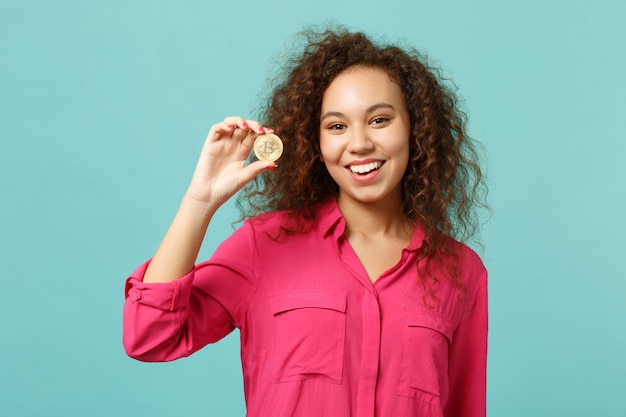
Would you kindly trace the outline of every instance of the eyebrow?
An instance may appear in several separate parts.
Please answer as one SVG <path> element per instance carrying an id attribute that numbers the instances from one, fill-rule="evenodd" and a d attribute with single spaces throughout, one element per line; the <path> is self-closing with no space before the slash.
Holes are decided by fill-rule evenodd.
<path id="1" fill-rule="evenodd" d="M 371 106 L 370 106 L 366 109 L 366 113 L 369 113 L 375 111 L 379 109 L 384 108 L 390 109 L 395 111 L 395 107 L 392 105 L 387 103 L 381 102 L 382 103 L 377 103 Z M 325 113 L 325 114 L 321 116 L 320 121 L 321 121 L 329 117 L 344 117 L 344 113 L 334 111 L 330 111 Z"/>

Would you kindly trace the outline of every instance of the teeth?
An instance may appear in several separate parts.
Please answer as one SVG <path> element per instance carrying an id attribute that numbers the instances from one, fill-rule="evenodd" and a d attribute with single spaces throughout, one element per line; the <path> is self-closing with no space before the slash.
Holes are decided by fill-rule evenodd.
<path id="1" fill-rule="evenodd" d="M 355 165 L 350 165 L 349 168 L 353 173 L 358 174 L 365 174 L 375 170 L 379 168 L 382 164 L 382 162 L 378 161 L 374 162 L 372 162 L 367 164 Z"/>

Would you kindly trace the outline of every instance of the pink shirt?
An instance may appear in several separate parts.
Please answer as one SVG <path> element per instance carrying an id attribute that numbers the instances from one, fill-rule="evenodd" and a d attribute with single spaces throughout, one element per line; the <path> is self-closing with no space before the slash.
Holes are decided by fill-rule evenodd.
<path id="1" fill-rule="evenodd" d="M 343 235 L 345 222 L 335 201 L 322 207 L 318 222 L 309 232 L 276 238 L 276 230 L 286 220 L 282 214 L 273 213 L 248 221 L 220 246 L 209 261 L 197 265 L 191 273 L 168 284 L 145 284 L 141 282 L 147 263 L 138 268 L 127 281 L 123 341 L 128 355 L 143 361 L 168 361 L 190 355 L 207 344 L 217 341 L 236 328 L 240 330 L 245 399 L 248 417 L 292 417 L 296 416 L 369 417 L 440 416 L 477 417 L 486 415 L 487 294 L 487 273 L 478 256 L 461 243 L 462 277 L 467 293 L 464 301 L 459 300 L 458 291 L 444 279 L 437 287 L 438 306 L 425 306 L 422 286 L 417 279 L 416 257 L 423 239 L 422 231 L 416 230 L 409 246 L 403 250 L 401 260 L 372 284 L 358 258 Z"/>

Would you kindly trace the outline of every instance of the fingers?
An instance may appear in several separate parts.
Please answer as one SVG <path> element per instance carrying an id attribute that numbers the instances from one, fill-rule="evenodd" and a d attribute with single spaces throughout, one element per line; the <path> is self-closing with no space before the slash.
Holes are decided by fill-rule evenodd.
<path id="1" fill-rule="evenodd" d="M 260 134 L 268 133 L 266 132 L 270 129 L 264 127 L 258 122 L 254 120 L 245 119 L 241 117 L 233 116 L 224 118 L 224 122 L 229 126 L 233 126 L 235 130 L 239 129 L 246 130 Z"/>
<path id="2" fill-rule="evenodd" d="M 257 121 L 235 116 L 225 117 L 224 121 L 213 125 L 208 135 L 208 139 L 212 141 L 218 141 L 223 138 L 229 137 L 234 139 L 239 142 L 243 142 L 248 139 L 250 147 L 255 138 L 262 134 L 269 133 L 273 133 L 273 129 L 264 127 Z"/>

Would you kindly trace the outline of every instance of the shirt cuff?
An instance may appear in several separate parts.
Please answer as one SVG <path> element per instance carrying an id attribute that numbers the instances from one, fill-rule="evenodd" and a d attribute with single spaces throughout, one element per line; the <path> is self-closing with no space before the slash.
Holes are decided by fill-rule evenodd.
<path id="1" fill-rule="evenodd" d="M 174 311 L 182 308 L 188 305 L 191 293 L 194 274 L 193 270 L 184 276 L 168 283 L 144 283 L 143 278 L 150 261 L 148 260 L 134 271 L 126 281 L 125 292 L 125 298 L 134 303 L 136 302 L 159 309 L 167 311 Z"/>

